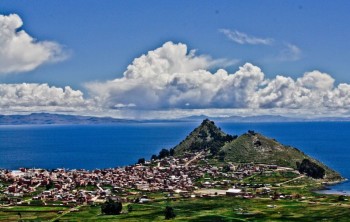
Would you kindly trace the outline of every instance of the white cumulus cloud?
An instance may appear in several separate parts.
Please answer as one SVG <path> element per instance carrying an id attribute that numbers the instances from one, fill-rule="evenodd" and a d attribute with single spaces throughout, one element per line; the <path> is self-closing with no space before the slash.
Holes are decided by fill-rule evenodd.
<path id="1" fill-rule="evenodd" d="M 24 72 L 32 70 L 41 65 L 47 62 L 59 61 L 66 58 L 67 54 L 62 51 L 62 46 L 55 42 L 49 41 L 38 41 L 23 30 L 18 30 L 22 27 L 23 23 L 20 17 L 16 14 L 11 14 L 9 15 L 0 15 L 0 74 Z"/>
<path id="2" fill-rule="evenodd" d="M 245 63 L 236 71 L 231 73 L 223 68 L 213 71 L 213 66 L 217 67 L 221 60 L 215 60 L 208 56 L 196 55 L 194 51 L 189 50 L 185 44 L 168 42 L 160 47 L 137 58 L 128 66 L 122 77 L 103 82 L 91 82 L 86 84 L 89 96 L 85 98 L 81 91 L 67 87 L 63 88 L 51 86 L 47 84 L 0 84 L 0 113 L 29 112 L 74 112 L 78 114 L 93 115 L 107 115 L 122 118 L 165 118 L 180 117 L 191 115 L 207 115 L 214 116 L 276 114 L 301 116 L 305 115 L 332 116 L 350 115 L 350 85 L 346 83 L 336 85 L 334 80 L 329 74 L 316 71 L 307 72 L 301 77 L 294 79 L 288 76 L 278 75 L 273 78 L 267 78 L 260 68 L 250 63 Z"/>
<path id="3" fill-rule="evenodd" d="M 47 112 L 54 111 L 75 111 L 87 108 L 87 102 L 84 100 L 82 92 L 78 90 L 74 90 L 68 86 L 64 88 L 50 86 L 47 84 L 33 84 L 24 83 L 20 84 L 0 84 L 0 111 L 5 112 L 13 111 L 14 112 L 34 112 L 43 111 Z"/>
<path id="4" fill-rule="evenodd" d="M 231 73 L 223 69 L 212 72 L 208 69 L 214 61 L 207 56 L 198 56 L 188 50 L 186 44 L 168 42 L 162 46 L 134 60 L 124 73 L 124 76 L 110 81 L 90 83 L 86 85 L 92 97 L 97 104 L 108 109 L 117 109 L 121 107 L 143 110 L 194 109 L 252 109 L 257 110 L 276 109 L 288 111 L 297 109 L 301 110 L 332 111 L 341 109 L 346 110 L 350 108 L 350 85 L 345 83 L 334 85 L 334 80 L 330 75 L 317 71 L 307 72 L 302 77 L 295 79 L 280 75 L 270 79 L 266 78 L 260 68 L 249 63 L 242 65 L 237 72 Z"/>
<path id="5" fill-rule="evenodd" d="M 175 44 L 171 42 L 167 42 L 161 47 L 153 51 L 149 51 L 147 54 L 135 59 L 131 65 L 129 65 L 122 78 L 102 83 L 88 83 L 87 87 L 95 100 L 106 105 L 111 108 L 115 107 L 119 107 L 123 104 L 132 104 L 139 108 L 146 109 L 150 109 L 193 106 L 206 107 L 211 101 L 210 96 L 214 96 L 209 91 L 214 86 L 211 80 L 213 76 L 207 69 L 222 63 L 222 60 L 214 60 L 207 56 L 196 56 L 194 50 L 188 51 L 186 44 Z M 220 70 L 215 77 L 219 81 L 225 74 L 222 75 Z"/>

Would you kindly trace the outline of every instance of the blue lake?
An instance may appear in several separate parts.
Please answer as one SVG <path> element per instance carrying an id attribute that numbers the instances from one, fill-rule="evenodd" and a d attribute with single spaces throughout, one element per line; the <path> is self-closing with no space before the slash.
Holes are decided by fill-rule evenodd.
<path id="1" fill-rule="evenodd" d="M 121 166 L 135 163 L 141 157 L 149 159 L 152 154 L 156 154 L 163 148 L 171 148 L 184 138 L 201 122 L 172 122 L 170 123 L 126 123 L 115 125 L 78 125 L 0 126 L 0 168 L 16 169 L 20 167 L 55 168 L 62 167 L 71 169 L 75 168 L 94 169 Z M 250 129 L 275 139 L 283 144 L 293 146 L 314 157 L 342 174 L 345 178 L 350 178 L 350 122 L 313 122 L 291 123 L 239 123 L 217 122 L 217 125 L 230 134 L 239 135 Z M 350 183 L 347 182 L 336 186 L 332 189 L 343 191 L 350 191 Z"/>

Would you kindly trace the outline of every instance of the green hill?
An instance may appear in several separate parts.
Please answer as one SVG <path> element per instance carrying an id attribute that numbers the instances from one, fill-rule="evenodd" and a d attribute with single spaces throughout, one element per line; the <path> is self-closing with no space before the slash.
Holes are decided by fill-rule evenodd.
<path id="1" fill-rule="evenodd" d="M 216 126 L 214 122 L 206 119 L 195 129 L 178 145 L 174 147 L 175 157 L 181 155 L 187 152 L 195 152 L 204 150 L 209 149 L 215 155 L 219 150 L 222 147 L 228 142 L 232 141 L 238 136 L 232 136 L 224 132 Z"/>
<path id="2" fill-rule="evenodd" d="M 196 152 L 205 150 L 211 153 L 212 157 L 224 162 L 243 163 L 267 164 L 293 168 L 311 177 L 318 179 L 324 179 L 329 181 L 342 179 L 339 173 L 331 169 L 319 161 L 307 155 L 296 148 L 283 145 L 273 139 L 271 139 L 253 131 L 250 131 L 238 137 L 228 135 L 215 125 L 213 121 L 207 119 L 202 122 L 202 124 L 193 131 L 178 145 L 173 149 L 176 156 L 182 155 L 187 152 Z"/>
<path id="3" fill-rule="evenodd" d="M 341 175 L 317 160 L 307 155 L 296 148 L 282 145 L 273 139 L 268 138 L 258 133 L 250 131 L 240 136 L 236 140 L 224 145 L 221 149 L 225 157 L 225 161 L 244 163 L 248 162 L 268 164 L 274 164 L 279 166 L 290 167 L 298 170 L 302 173 L 305 173 L 309 176 L 316 178 L 320 178 L 332 180 L 336 180 L 341 179 Z"/>

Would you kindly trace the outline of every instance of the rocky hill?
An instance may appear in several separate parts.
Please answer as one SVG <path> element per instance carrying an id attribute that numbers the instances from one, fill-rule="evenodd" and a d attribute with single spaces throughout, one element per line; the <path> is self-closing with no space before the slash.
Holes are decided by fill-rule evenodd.
<path id="1" fill-rule="evenodd" d="M 178 145 L 174 147 L 175 155 L 180 155 L 186 152 L 194 152 L 208 149 L 214 154 L 218 153 L 219 149 L 225 145 L 225 143 L 233 141 L 237 136 L 232 136 L 224 132 L 213 123 L 215 122 L 208 120 L 210 119 L 206 119 L 195 129 Z"/>
<path id="2" fill-rule="evenodd" d="M 219 159 L 220 161 L 238 163 L 257 163 L 275 165 L 293 168 L 307 175 L 316 179 L 337 180 L 341 180 L 342 178 L 340 174 L 325 165 L 319 161 L 307 155 L 298 149 L 288 146 L 283 145 L 273 139 L 271 139 L 253 131 L 249 131 L 239 137 L 228 135 L 215 125 L 213 121 L 207 119 L 202 122 L 202 124 L 193 131 L 178 145 L 174 147 L 175 155 L 181 155 L 187 152 L 195 152 L 204 150 L 211 154 L 213 158 Z"/>

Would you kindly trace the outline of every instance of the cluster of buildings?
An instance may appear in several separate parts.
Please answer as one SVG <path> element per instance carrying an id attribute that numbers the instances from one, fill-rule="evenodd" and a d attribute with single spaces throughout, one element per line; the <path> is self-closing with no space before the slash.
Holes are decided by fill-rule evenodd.
<path id="1" fill-rule="evenodd" d="M 30 169 L 22 168 L 16 171 L 0 170 L 0 178 L 5 187 L 2 187 L 2 193 L 7 197 L 16 197 L 16 201 L 21 201 L 23 197 L 30 196 L 32 200 L 40 200 L 44 202 L 53 201 L 57 201 L 67 204 L 92 204 L 99 201 L 104 202 L 109 196 L 133 193 L 130 191 L 147 191 L 154 192 L 161 191 L 173 193 L 190 193 L 199 188 L 208 188 L 229 187 L 232 179 L 241 179 L 252 174 L 271 170 L 275 170 L 278 166 L 268 165 L 240 164 L 238 165 L 229 164 L 224 167 L 219 167 L 211 165 L 205 158 L 204 154 L 200 153 L 186 155 L 184 158 L 167 157 L 162 159 L 135 165 L 110 169 L 82 170 L 74 170 L 56 169 L 51 171 L 42 169 Z"/>

